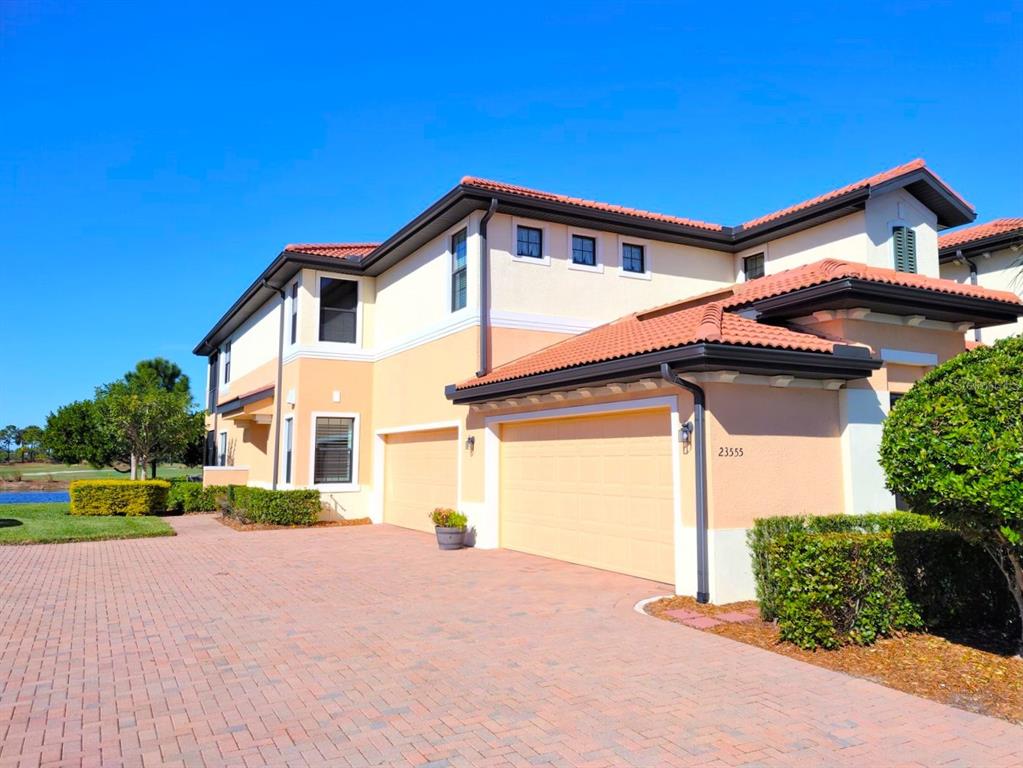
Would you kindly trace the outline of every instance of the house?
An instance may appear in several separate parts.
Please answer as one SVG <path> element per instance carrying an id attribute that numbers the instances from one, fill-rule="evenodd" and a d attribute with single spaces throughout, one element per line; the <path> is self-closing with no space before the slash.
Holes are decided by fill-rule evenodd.
<path id="1" fill-rule="evenodd" d="M 978 285 L 1023 295 L 1023 217 L 999 219 L 973 226 L 961 228 L 941 235 L 938 240 L 941 277 L 960 283 Z M 991 327 L 972 329 L 968 335 L 972 341 L 991 344 L 998 339 L 1023 332 L 1023 319 L 1013 323 Z"/>
<path id="2" fill-rule="evenodd" d="M 938 231 L 973 221 L 974 210 L 920 159 L 737 226 L 726 226 L 468 177 L 382 243 L 289 244 L 222 316 L 194 350 L 209 359 L 207 484 L 239 483 L 280 488 L 318 488 L 336 513 L 429 532 L 428 512 L 441 505 L 467 513 L 477 547 L 504 547 L 671 583 L 678 592 L 721 603 L 753 596 L 745 534 L 756 516 L 877 511 L 894 508 L 876 457 L 883 421 L 893 400 L 933 366 L 963 351 L 966 330 L 1015 322 L 1023 307 L 1014 293 L 940 278 Z"/>

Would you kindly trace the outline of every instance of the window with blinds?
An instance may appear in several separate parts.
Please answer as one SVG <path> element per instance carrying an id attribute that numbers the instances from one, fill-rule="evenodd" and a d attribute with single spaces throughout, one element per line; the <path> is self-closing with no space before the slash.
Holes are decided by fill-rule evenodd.
<path id="1" fill-rule="evenodd" d="M 352 476 L 354 426 L 354 419 L 350 417 L 317 417 L 315 423 L 314 484 L 327 483 L 352 483 Z"/>
<path id="2" fill-rule="evenodd" d="M 744 277 L 746 281 L 757 279 L 765 276 L 765 253 L 757 253 L 743 258 L 743 267 Z"/>
<path id="3" fill-rule="evenodd" d="M 911 273 L 917 273 L 917 262 L 915 232 L 912 228 L 905 226 L 894 226 L 892 230 L 892 237 L 894 257 L 894 266 L 897 271 Z"/>
<path id="4" fill-rule="evenodd" d="M 354 281 L 323 277 L 320 281 L 320 332 L 319 337 L 321 341 L 351 343 L 356 342 L 356 318 L 358 298 L 358 284 Z"/>
<path id="5" fill-rule="evenodd" d="M 462 229 L 451 237 L 452 272 L 451 277 L 451 310 L 456 311 L 464 308 L 467 303 L 467 229 Z"/>

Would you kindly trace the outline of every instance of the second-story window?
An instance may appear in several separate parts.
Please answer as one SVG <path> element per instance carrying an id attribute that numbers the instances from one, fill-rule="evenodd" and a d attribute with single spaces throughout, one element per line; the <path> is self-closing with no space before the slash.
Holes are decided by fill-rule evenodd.
<path id="1" fill-rule="evenodd" d="M 596 239 L 592 237 L 577 235 L 572 235 L 572 264 L 588 266 L 596 266 Z"/>
<path id="2" fill-rule="evenodd" d="M 622 269 L 627 272 L 636 273 L 646 273 L 644 246 L 640 245 L 626 243 L 622 245 Z"/>
<path id="3" fill-rule="evenodd" d="M 319 337 L 320 341 L 348 343 L 356 343 L 358 290 L 358 285 L 355 281 L 323 277 L 320 281 L 320 316 Z"/>
<path id="4" fill-rule="evenodd" d="M 224 358 L 224 383 L 226 384 L 230 382 L 231 370 L 231 343 L 229 340 L 225 345 L 223 354 Z"/>
<path id="5" fill-rule="evenodd" d="M 451 285 L 451 311 L 456 311 L 465 308 L 467 301 L 467 230 L 463 229 L 451 236 L 451 254 L 452 262 Z"/>
<path id="6" fill-rule="evenodd" d="M 542 258 L 542 245 L 543 231 L 538 228 L 519 225 L 517 228 L 517 248 L 516 253 L 518 257 Z"/>
<path id="7" fill-rule="evenodd" d="M 748 281 L 763 277 L 765 276 L 765 257 L 764 253 L 757 253 L 743 258 L 743 269 L 744 279 Z"/>
<path id="8" fill-rule="evenodd" d="M 298 298 L 298 282 L 296 281 L 291 285 L 290 299 L 291 303 L 290 322 L 290 342 L 293 346 L 297 341 Z"/>
<path id="9" fill-rule="evenodd" d="M 892 239 L 893 245 L 894 267 L 898 272 L 917 273 L 917 260 L 915 236 L 915 232 L 911 227 L 899 225 L 892 228 Z"/>

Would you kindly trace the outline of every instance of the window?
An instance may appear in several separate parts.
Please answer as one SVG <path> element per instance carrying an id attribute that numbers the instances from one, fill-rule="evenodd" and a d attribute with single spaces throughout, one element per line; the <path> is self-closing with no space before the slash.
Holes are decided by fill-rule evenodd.
<path id="1" fill-rule="evenodd" d="M 764 277 L 765 273 L 765 257 L 764 253 L 757 253 L 743 258 L 743 272 L 745 280 L 748 281 Z"/>
<path id="2" fill-rule="evenodd" d="M 892 227 L 892 237 L 894 257 L 894 268 L 898 271 L 912 273 L 917 273 L 917 265 L 915 235 L 915 231 L 907 226 L 900 225 Z"/>
<path id="3" fill-rule="evenodd" d="M 636 273 L 645 273 L 645 261 L 644 246 L 640 245 L 626 243 L 622 245 L 622 269 L 627 272 Z"/>
<path id="4" fill-rule="evenodd" d="M 231 343 L 229 340 L 224 347 L 224 383 L 226 384 L 230 382 L 231 366 Z"/>
<path id="5" fill-rule="evenodd" d="M 291 285 L 291 310 L 290 342 L 292 345 L 296 344 L 297 338 L 298 299 L 298 283 L 297 281 Z"/>
<path id="6" fill-rule="evenodd" d="M 516 253 L 518 257 L 542 258 L 542 241 L 543 233 L 541 229 L 521 225 L 517 227 L 517 248 Z"/>
<path id="7" fill-rule="evenodd" d="M 293 443 L 293 429 L 294 419 L 289 417 L 285 419 L 284 424 L 284 483 L 289 485 L 292 481 Z"/>
<path id="8" fill-rule="evenodd" d="M 208 376 L 207 410 L 212 412 L 216 405 L 217 398 L 218 366 L 218 356 L 214 354 L 209 357 L 207 378 Z"/>
<path id="9" fill-rule="evenodd" d="M 214 431 L 210 430 L 206 433 L 204 456 L 204 466 L 214 466 L 217 464 L 216 451 L 216 435 Z"/>
<path id="10" fill-rule="evenodd" d="M 315 417 L 314 484 L 331 483 L 353 483 L 352 475 L 354 418 L 349 417 Z"/>
<path id="11" fill-rule="evenodd" d="M 577 235 L 572 235 L 572 263 L 577 265 L 596 266 L 596 239 L 592 237 Z"/>
<path id="12" fill-rule="evenodd" d="M 456 311 L 465 308 L 467 301 L 467 230 L 463 229 L 451 236 L 451 252 L 452 262 L 451 285 L 451 311 Z"/>
<path id="13" fill-rule="evenodd" d="M 220 432 L 219 437 L 219 441 L 217 455 L 217 466 L 226 466 L 227 456 L 227 432 Z"/>
<path id="14" fill-rule="evenodd" d="M 356 314 L 358 298 L 358 284 L 354 281 L 324 277 L 320 279 L 320 322 L 319 337 L 320 341 L 348 343 L 356 343 Z"/>

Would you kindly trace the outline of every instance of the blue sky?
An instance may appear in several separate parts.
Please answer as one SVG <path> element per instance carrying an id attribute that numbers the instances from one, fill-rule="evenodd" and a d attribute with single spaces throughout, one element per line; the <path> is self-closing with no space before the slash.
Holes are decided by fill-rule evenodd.
<path id="1" fill-rule="evenodd" d="M 894 2 L 827 5 L 674 3 L 415 4 L 405 11 L 391 4 L 137 3 L 58 3 L 11 0 L 0 5 L 0 229 L 4 318 L 0 424 L 43 423 L 48 412 L 119 376 L 141 358 L 163 355 L 181 364 L 200 391 L 204 363 L 189 352 L 223 311 L 288 241 L 382 240 L 468 173 L 730 225 L 920 156 L 979 209 L 980 219 L 1023 214 L 1023 3 Z"/>

